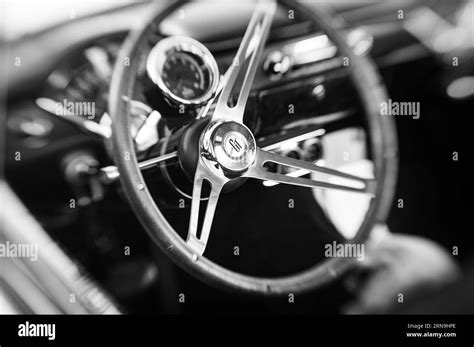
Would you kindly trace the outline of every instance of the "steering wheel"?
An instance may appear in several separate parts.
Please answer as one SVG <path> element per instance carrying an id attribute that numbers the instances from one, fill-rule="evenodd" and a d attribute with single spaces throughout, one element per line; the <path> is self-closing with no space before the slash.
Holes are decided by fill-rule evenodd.
<path id="1" fill-rule="evenodd" d="M 280 294 L 295 293 L 313 289 L 330 281 L 348 269 L 354 260 L 349 258 L 334 258 L 326 260 L 302 272 L 278 278 L 267 278 L 250 276 L 229 270 L 207 259 L 204 254 L 219 196 L 227 186 L 244 184 L 246 178 L 272 181 L 285 184 L 315 188 L 344 190 L 366 194 L 372 197 L 365 219 L 351 242 L 362 243 L 366 241 L 374 225 L 384 221 L 391 205 L 395 184 L 397 168 L 397 144 L 393 121 L 387 117 L 382 118 L 379 113 L 380 103 L 389 99 L 373 62 L 367 57 L 356 55 L 323 12 L 288 0 L 280 1 L 283 6 L 308 15 L 315 26 L 320 28 L 337 47 L 339 55 L 348 59 L 348 72 L 358 94 L 366 119 L 367 129 L 374 167 L 374 179 L 362 178 L 308 162 L 284 156 L 259 148 L 251 131 L 243 122 L 244 111 L 256 70 L 260 66 L 261 56 L 277 6 L 275 1 L 261 1 L 257 4 L 232 65 L 224 76 L 217 93 L 211 101 L 215 104 L 214 112 L 195 121 L 184 130 L 180 140 L 177 155 L 182 168 L 194 181 L 192 197 L 190 220 L 187 239 L 183 240 L 168 222 L 154 201 L 144 181 L 134 148 L 134 143 L 130 133 L 130 115 L 129 106 L 123 96 L 132 95 L 138 68 L 140 64 L 139 54 L 143 46 L 162 21 L 169 15 L 180 8 L 185 2 L 179 1 L 166 8 L 156 2 L 151 3 L 150 16 L 138 27 L 131 30 L 119 53 L 112 80 L 109 97 L 109 109 L 112 120 L 112 139 L 114 159 L 120 174 L 121 183 L 131 206 L 151 238 L 174 262 L 191 274 L 208 284 L 227 289 L 263 294 Z M 336 184 L 305 177 L 295 177 L 266 170 L 266 163 L 272 163 L 291 168 L 301 169 L 343 179 L 351 184 Z M 198 231 L 198 223 L 204 181 L 211 186 L 202 226 Z M 229 101 L 236 93 L 238 97 L 233 105 Z M 127 58 L 130 64 L 123 64 Z M 236 85 L 240 87 L 235 94 Z"/>

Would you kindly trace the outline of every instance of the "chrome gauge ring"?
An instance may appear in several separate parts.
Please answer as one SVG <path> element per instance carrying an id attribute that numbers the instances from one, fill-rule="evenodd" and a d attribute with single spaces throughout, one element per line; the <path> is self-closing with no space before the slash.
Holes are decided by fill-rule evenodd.
<path id="1" fill-rule="evenodd" d="M 192 38 L 181 36 L 171 36 L 160 41 L 153 47 L 148 56 L 146 65 L 148 76 L 158 87 L 163 94 L 171 103 L 189 105 L 201 105 L 210 100 L 217 90 L 219 79 L 219 70 L 216 62 L 210 51 L 202 44 Z"/>

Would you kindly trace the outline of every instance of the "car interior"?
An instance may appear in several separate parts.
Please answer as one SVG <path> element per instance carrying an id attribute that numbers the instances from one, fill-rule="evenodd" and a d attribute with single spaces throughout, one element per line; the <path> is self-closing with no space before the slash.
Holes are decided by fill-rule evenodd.
<path id="1" fill-rule="evenodd" d="M 360 287 L 350 287 L 351 279 L 363 280 L 368 273 L 364 265 L 376 240 L 395 234 L 430 241 L 464 274 L 472 270 L 474 215 L 470 122 L 474 107 L 474 2 L 470 0 L 322 1 L 259 0 L 141 1 L 20 0 L 2 3 L 0 118 L 0 239 L 1 243 L 0 312 L 11 314 L 141 313 L 150 314 L 331 314 L 348 313 L 347 305 L 358 298 Z M 396 304 L 379 311 L 361 310 L 365 313 L 387 313 L 399 309 Z M 408 240 L 422 263 L 423 247 Z M 409 274 L 416 259 L 403 263 L 402 270 Z M 431 263 L 445 259 L 436 253 Z M 456 278 L 462 284 L 467 276 Z"/>

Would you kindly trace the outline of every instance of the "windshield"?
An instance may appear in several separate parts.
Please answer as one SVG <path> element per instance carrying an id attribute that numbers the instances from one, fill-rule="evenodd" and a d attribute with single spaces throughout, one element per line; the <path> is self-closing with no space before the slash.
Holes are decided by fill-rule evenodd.
<path id="1" fill-rule="evenodd" d="M 55 25 L 78 18 L 100 12 L 126 6 L 146 2 L 135 0 L 44 0 L 40 1 L 34 0 L 6 0 L 0 2 L 0 21 L 3 27 L 1 31 L 3 38 L 9 40 L 13 40 L 25 35 L 31 34 Z"/>

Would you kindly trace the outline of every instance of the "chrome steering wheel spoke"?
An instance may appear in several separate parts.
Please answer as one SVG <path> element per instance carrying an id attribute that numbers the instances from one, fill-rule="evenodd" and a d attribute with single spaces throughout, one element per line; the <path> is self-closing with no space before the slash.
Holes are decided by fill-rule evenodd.
<path id="1" fill-rule="evenodd" d="M 226 184 L 227 180 L 218 178 L 209 170 L 204 162 L 205 159 L 200 158 L 194 179 L 190 217 L 188 232 L 186 243 L 191 250 L 197 255 L 201 256 L 205 251 L 209 237 L 218 200 L 223 187 Z M 199 219 L 202 201 L 201 200 L 204 181 L 208 182 L 211 187 L 204 215 L 204 218 L 201 229 L 199 231 Z"/>
<path id="2" fill-rule="evenodd" d="M 375 180 L 363 178 L 332 169 L 316 165 L 316 164 L 284 156 L 257 148 L 255 163 L 249 169 L 244 176 L 258 179 L 271 181 L 286 184 L 313 188 L 332 189 L 352 192 L 363 193 L 373 196 L 375 195 Z M 321 175 L 327 177 L 326 181 L 292 176 L 291 173 L 286 175 L 269 171 L 265 165 L 271 163 L 284 166 L 289 168 L 306 171 L 308 173 L 316 173 Z M 332 183 L 327 180 L 335 178 L 342 183 Z"/>
<path id="3" fill-rule="evenodd" d="M 258 2 L 236 55 L 231 66 L 225 76 L 223 84 L 222 90 L 217 100 L 216 107 L 212 119 L 214 121 L 220 119 L 232 120 L 238 123 L 243 123 L 243 119 L 245 108 L 250 92 L 253 81 L 269 34 L 272 21 L 276 11 L 277 5 L 275 1 L 271 0 L 262 0 Z M 236 104 L 229 107 L 238 80 L 242 80 L 242 84 L 239 89 Z"/>

